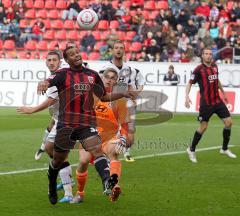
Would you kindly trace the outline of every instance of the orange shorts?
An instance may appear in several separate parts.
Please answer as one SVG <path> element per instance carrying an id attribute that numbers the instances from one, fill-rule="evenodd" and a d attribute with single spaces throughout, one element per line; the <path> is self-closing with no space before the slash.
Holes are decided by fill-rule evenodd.
<path id="1" fill-rule="evenodd" d="M 102 143 L 102 151 L 106 154 L 107 154 L 109 146 L 111 145 L 119 139 L 117 136 L 115 136 L 109 140 L 106 141 Z"/>

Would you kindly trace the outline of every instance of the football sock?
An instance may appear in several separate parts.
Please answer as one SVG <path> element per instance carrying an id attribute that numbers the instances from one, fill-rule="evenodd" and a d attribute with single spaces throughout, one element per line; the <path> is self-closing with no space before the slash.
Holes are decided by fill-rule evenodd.
<path id="1" fill-rule="evenodd" d="M 66 161 L 62 166 L 62 168 L 59 172 L 59 176 L 60 176 L 62 184 L 63 184 L 63 188 L 65 192 L 65 196 L 72 196 L 72 169 L 69 163 L 69 162 Z"/>
<path id="2" fill-rule="evenodd" d="M 201 134 L 197 131 L 196 130 L 193 138 L 192 143 L 190 147 L 191 152 L 192 151 L 195 151 L 196 147 L 200 140 L 202 136 L 202 134 Z"/>
<path id="3" fill-rule="evenodd" d="M 50 131 L 49 128 L 46 128 L 44 132 L 44 133 L 41 145 L 40 149 L 44 151 L 45 149 L 45 143 Z"/>
<path id="4" fill-rule="evenodd" d="M 130 156 L 130 148 L 127 148 L 127 149 L 124 154 L 124 157 Z"/>
<path id="5" fill-rule="evenodd" d="M 60 169 L 58 168 L 53 167 L 52 162 L 53 161 L 50 161 L 49 166 L 48 172 L 48 176 L 50 181 L 55 184 L 57 179 L 58 174 Z"/>
<path id="6" fill-rule="evenodd" d="M 84 197 L 85 193 L 84 192 L 85 185 L 87 181 L 88 175 L 88 171 L 87 171 L 83 173 L 81 173 L 76 170 L 76 175 L 77 181 L 78 185 L 77 183 L 78 190 L 78 194 L 82 197 Z"/>
<path id="7" fill-rule="evenodd" d="M 118 176 L 118 180 L 120 178 L 121 174 L 121 161 L 114 160 L 110 162 L 110 176 L 112 176 L 112 174 L 117 174 Z"/>
<path id="8" fill-rule="evenodd" d="M 231 132 L 231 128 L 224 128 L 223 131 L 223 143 L 222 148 L 223 150 L 227 150 L 228 149 L 228 145 L 230 138 Z"/>
<path id="9" fill-rule="evenodd" d="M 96 169 L 98 173 L 101 178 L 103 184 L 105 185 L 106 181 L 108 181 L 110 177 L 110 173 L 108 164 L 107 160 L 105 156 L 101 156 L 99 157 L 94 160 L 94 164 Z"/>

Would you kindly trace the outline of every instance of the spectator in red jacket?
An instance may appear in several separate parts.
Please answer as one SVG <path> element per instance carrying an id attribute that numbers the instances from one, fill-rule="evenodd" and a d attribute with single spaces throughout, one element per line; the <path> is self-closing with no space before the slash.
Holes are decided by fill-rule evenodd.
<path id="1" fill-rule="evenodd" d="M 206 1 L 204 0 L 202 0 L 201 3 L 201 5 L 196 8 L 195 13 L 197 17 L 197 19 L 198 21 L 207 20 L 208 16 L 209 18 L 210 12 L 210 7 Z"/>

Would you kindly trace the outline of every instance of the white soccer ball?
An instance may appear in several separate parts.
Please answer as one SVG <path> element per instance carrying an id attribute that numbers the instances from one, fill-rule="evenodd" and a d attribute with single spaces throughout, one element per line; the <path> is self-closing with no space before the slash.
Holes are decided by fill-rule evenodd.
<path id="1" fill-rule="evenodd" d="M 81 28 L 86 30 L 90 30 L 97 26 L 98 22 L 99 21 L 98 16 L 95 11 L 94 11 L 91 9 L 85 9 L 83 10 L 78 14 L 77 18 L 77 22 L 80 27 Z"/>

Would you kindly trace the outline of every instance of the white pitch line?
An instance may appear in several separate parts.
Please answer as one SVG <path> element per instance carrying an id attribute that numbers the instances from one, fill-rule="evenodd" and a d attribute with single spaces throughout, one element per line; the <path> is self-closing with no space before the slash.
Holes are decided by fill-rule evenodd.
<path id="1" fill-rule="evenodd" d="M 164 156 L 168 156 L 181 154 L 185 154 L 187 152 L 185 151 L 173 151 L 175 152 L 170 152 L 154 154 L 145 155 L 139 156 L 135 156 L 134 159 L 142 159 L 155 157 Z M 0 172 L 0 176 L 2 175 L 6 175 L 21 174 L 33 172 L 46 170 L 49 168 L 47 167 L 43 168 L 40 168 L 30 169 L 14 171 L 4 172 Z M 218 149 L 220 149 L 221 146 L 212 146 L 214 147 L 201 148 L 197 150 L 197 152 L 213 150 Z M 79 164 L 71 164 L 71 166 L 76 166 Z M 229 145 L 229 147 L 234 147 L 234 145 Z M 125 159 L 121 159 L 119 160 L 123 160 Z"/>

